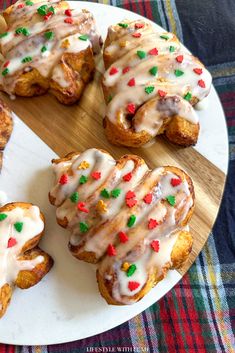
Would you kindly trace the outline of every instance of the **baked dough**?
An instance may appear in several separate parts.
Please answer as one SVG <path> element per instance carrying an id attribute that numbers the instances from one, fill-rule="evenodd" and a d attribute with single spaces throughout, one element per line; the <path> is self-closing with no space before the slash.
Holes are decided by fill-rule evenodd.
<path id="1" fill-rule="evenodd" d="M 0 171 L 1 171 L 3 155 L 3 151 L 11 135 L 13 128 L 13 122 L 11 112 L 7 105 L 0 99 Z"/>
<path id="2" fill-rule="evenodd" d="M 30 288 L 36 284 L 46 275 L 53 265 L 53 261 L 51 257 L 37 246 L 43 234 L 44 228 L 44 217 L 38 207 L 29 203 L 19 202 L 7 204 L 0 208 L 0 317 L 3 316 L 10 302 L 14 286 L 24 289 Z"/>
<path id="3" fill-rule="evenodd" d="M 133 21 L 126 20 L 121 23 L 109 27 L 107 36 L 104 46 L 104 61 L 106 70 L 102 82 L 105 100 L 107 104 L 106 115 L 104 119 L 104 125 L 106 136 L 112 144 L 136 147 L 144 145 L 157 135 L 164 134 L 171 142 L 185 147 L 196 144 L 199 132 L 199 126 L 198 117 L 193 107 L 197 103 L 205 98 L 209 94 L 211 83 L 211 76 L 202 63 L 185 49 L 174 34 L 157 30 L 149 23 L 141 20 Z"/>
<path id="4" fill-rule="evenodd" d="M 194 190 L 192 181 L 188 175 L 180 169 L 172 166 L 167 166 L 150 170 L 143 159 L 135 155 L 125 155 L 116 161 L 108 152 L 96 149 L 89 149 L 82 153 L 71 153 L 63 158 L 52 160 L 55 176 L 55 183 L 49 194 L 50 202 L 57 207 L 56 214 L 58 224 L 70 231 L 69 249 L 76 258 L 91 263 L 98 263 L 97 276 L 98 285 L 101 293 L 108 303 L 120 305 L 134 303 L 140 299 L 158 282 L 166 275 L 168 269 L 178 267 L 186 261 L 192 249 L 192 237 L 187 225 L 192 215 L 194 207 Z"/>
<path id="5" fill-rule="evenodd" d="M 101 41 L 100 36 L 97 31 L 93 16 L 88 10 L 71 10 L 67 2 L 63 1 L 51 1 L 49 0 L 41 2 L 33 0 L 24 2 L 19 0 L 4 11 L 3 15 L 7 23 L 8 27 L 7 31 L 1 34 L 0 45 L 0 50 L 4 58 L 1 67 L 1 76 L 0 85 L 1 89 L 11 95 L 17 95 L 27 97 L 37 96 L 45 93 L 49 90 L 62 104 L 73 104 L 79 99 L 87 83 L 92 79 L 94 71 L 94 53 L 100 52 Z"/>

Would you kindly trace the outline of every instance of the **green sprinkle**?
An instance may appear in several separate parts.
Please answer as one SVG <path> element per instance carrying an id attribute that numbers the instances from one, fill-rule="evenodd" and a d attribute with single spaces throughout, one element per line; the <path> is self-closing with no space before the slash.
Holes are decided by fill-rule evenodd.
<path id="1" fill-rule="evenodd" d="M 54 33 L 51 31 L 46 32 L 44 34 L 45 38 L 49 40 L 54 38 Z"/>
<path id="2" fill-rule="evenodd" d="M 79 223 L 80 231 L 83 233 L 87 232 L 89 228 L 87 224 L 85 222 L 81 222 Z"/>
<path id="3" fill-rule="evenodd" d="M 47 13 L 47 5 L 44 5 L 40 6 L 37 10 L 38 14 L 42 15 L 40 16 L 45 16 Z"/>
<path id="4" fill-rule="evenodd" d="M 158 67 L 157 66 L 153 66 L 149 71 L 150 74 L 154 76 L 156 76 L 158 71 Z"/>
<path id="5" fill-rule="evenodd" d="M 189 92 L 187 92 L 184 97 L 185 100 L 190 101 L 192 97 L 192 94 Z"/>
<path id="6" fill-rule="evenodd" d="M 111 195 L 113 198 L 117 198 L 121 193 L 121 189 L 116 188 L 118 189 L 114 189 L 111 191 Z"/>
<path id="7" fill-rule="evenodd" d="M 48 8 L 48 12 L 53 12 L 51 13 L 55 14 L 55 10 L 53 6 L 51 6 Z"/>
<path id="8" fill-rule="evenodd" d="M 150 94 L 154 91 L 155 87 L 153 86 L 147 86 L 149 87 L 145 87 L 145 92 L 148 94 Z"/>
<path id="9" fill-rule="evenodd" d="M 43 54 L 46 50 L 47 52 L 47 47 L 45 46 L 44 45 L 41 49 L 41 51 Z"/>
<path id="10" fill-rule="evenodd" d="M 171 46 L 170 45 L 169 50 L 171 53 L 175 51 L 175 47 L 173 46 Z"/>
<path id="11" fill-rule="evenodd" d="M 175 204 L 175 196 L 171 195 L 170 194 L 167 198 L 166 196 L 166 199 L 171 206 L 174 206 Z"/>
<path id="12" fill-rule="evenodd" d="M 17 34 L 21 34 L 24 28 L 22 27 L 20 27 L 16 29 L 15 32 Z"/>
<path id="13" fill-rule="evenodd" d="M 9 72 L 9 70 L 10 69 L 6 68 L 2 71 L 2 76 L 6 76 Z"/>
<path id="14" fill-rule="evenodd" d="M 24 63 L 31 62 L 32 61 L 32 57 L 28 56 L 28 57 L 23 58 L 21 62 Z"/>
<path id="15" fill-rule="evenodd" d="M 29 36 L 30 34 L 29 30 L 27 28 L 23 28 L 22 33 L 24 36 Z"/>
<path id="16" fill-rule="evenodd" d="M 133 275 L 137 268 L 135 264 L 131 264 L 126 273 L 127 277 L 129 277 Z"/>
<path id="17" fill-rule="evenodd" d="M 128 220 L 127 226 L 130 228 L 131 227 L 135 224 L 136 218 L 136 216 L 135 215 L 131 215 Z"/>
<path id="18" fill-rule="evenodd" d="M 138 50 L 137 53 L 137 54 L 140 59 L 144 59 L 146 56 L 147 55 L 145 51 Z"/>
<path id="19" fill-rule="evenodd" d="M 8 34 L 8 32 L 5 32 L 0 34 L 0 38 L 6 37 Z"/>
<path id="20" fill-rule="evenodd" d="M 179 77 L 183 75 L 185 73 L 183 71 L 176 69 L 175 72 L 174 72 L 176 77 Z"/>
<path id="21" fill-rule="evenodd" d="M 108 189 L 103 189 L 100 194 L 101 196 L 108 199 L 109 197 L 110 199 L 110 195 L 108 191 L 106 190 Z"/>
<path id="22" fill-rule="evenodd" d="M 30 1 L 26 1 L 25 4 L 28 6 L 33 6 L 34 4 L 34 3 Z"/>
<path id="23" fill-rule="evenodd" d="M 107 99 L 108 103 L 111 102 L 112 98 L 113 98 L 112 95 L 109 95 L 108 100 Z"/>
<path id="24" fill-rule="evenodd" d="M 161 35 L 160 38 L 167 40 L 170 38 L 166 35 Z"/>
<path id="25" fill-rule="evenodd" d="M 71 194 L 70 198 L 71 202 L 76 203 L 78 202 L 79 197 L 78 192 L 73 192 L 75 193 Z"/>
<path id="26" fill-rule="evenodd" d="M 80 40 L 87 41 L 89 37 L 88 35 L 82 35 L 78 37 Z"/>
<path id="27" fill-rule="evenodd" d="M 5 220 L 8 216 L 4 213 L 1 213 L 0 216 L 0 221 L 1 221 Z"/>
<path id="28" fill-rule="evenodd" d="M 23 222 L 17 222 L 14 224 L 14 228 L 15 228 L 17 232 L 21 232 L 23 228 Z"/>
<path id="29" fill-rule="evenodd" d="M 127 28 L 128 26 L 128 24 L 124 23 L 118 23 L 119 26 L 123 28 Z"/>
<path id="30" fill-rule="evenodd" d="M 79 180 L 80 185 L 81 184 L 85 184 L 87 182 L 88 178 L 87 176 L 82 175 Z"/>

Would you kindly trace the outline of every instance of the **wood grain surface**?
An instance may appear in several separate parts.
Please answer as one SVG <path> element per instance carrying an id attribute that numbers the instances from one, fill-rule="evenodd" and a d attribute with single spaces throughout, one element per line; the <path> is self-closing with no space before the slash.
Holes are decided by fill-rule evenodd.
<path id="1" fill-rule="evenodd" d="M 14 100 L 9 99 L 6 94 L 1 94 L 2 98 L 21 119 L 53 150 L 60 156 L 63 156 L 69 152 L 74 151 L 82 151 L 90 147 L 102 148 L 109 151 L 116 159 L 127 153 L 132 153 L 137 154 L 144 158 L 147 164 L 152 168 L 159 166 L 170 165 L 178 166 L 186 171 L 192 178 L 195 186 L 196 202 L 195 212 L 190 223 L 191 230 L 194 237 L 194 242 L 193 249 L 188 262 L 178 271 L 183 275 L 194 261 L 204 245 L 209 235 L 217 215 L 219 209 L 225 181 L 225 174 L 200 154 L 193 148 L 180 148 L 172 145 L 162 137 L 156 139 L 156 143 L 148 147 L 143 147 L 138 149 L 118 147 L 112 145 L 106 140 L 102 125 L 102 121 L 105 111 L 105 105 L 100 84 L 101 73 L 103 69 L 101 57 L 97 57 L 97 72 L 96 70 L 94 81 L 89 84 L 85 90 L 82 98 L 79 103 L 69 107 L 63 106 L 52 96 L 48 94 L 40 97 L 30 98 L 22 98 L 18 97 Z"/>

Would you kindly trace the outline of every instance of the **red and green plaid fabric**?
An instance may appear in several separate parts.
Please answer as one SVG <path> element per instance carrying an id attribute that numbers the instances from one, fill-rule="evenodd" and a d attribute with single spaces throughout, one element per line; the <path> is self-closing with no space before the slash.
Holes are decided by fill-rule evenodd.
<path id="1" fill-rule="evenodd" d="M 82 340 L 60 345 L 27 347 L 0 345 L 0 353 L 42 353 L 123 352 L 205 353 L 235 353 L 235 347 L 235 201 L 235 189 L 234 185 L 235 175 L 235 49 L 234 43 L 235 33 L 235 2 L 226 0 L 169 0 L 143 1 L 116 0 L 111 1 L 99 1 L 131 10 L 149 18 L 168 30 L 176 33 L 182 42 L 197 56 L 205 63 L 213 75 L 215 87 L 221 100 L 227 120 L 230 148 L 230 161 L 227 182 L 222 204 L 216 223 L 206 245 L 194 264 L 185 276 L 166 296 L 139 315 L 131 320 L 107 332 Z M 0 4 L 3 9 L 11 4 L 10 0 L 1 0 Z"/>

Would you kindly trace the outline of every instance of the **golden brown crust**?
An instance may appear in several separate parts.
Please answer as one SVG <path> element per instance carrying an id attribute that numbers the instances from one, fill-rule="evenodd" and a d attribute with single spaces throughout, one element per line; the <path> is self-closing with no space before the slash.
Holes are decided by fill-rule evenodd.
<path id="1" fill-rule="evenodd" d="M 35 267 L 31 270 L 24 270 L 19 272 L 17 277 L 13 285 L 15 285 L 22 289 L 25 289 L 37 284 L 49 271 L 53 265 L 53 259 L 45 252 L 38 247 L 37 246 L 43 234 L 43 230 L 42 232 L 38 234 L 27 242 L 23 246 L 18 257 L 19 260 L 30 260 L 34 259 L 39 256 L 42 256 L 43 261 L 35 265 Z M 0 317 L 3 316 L 10 302 L 11 297 L 12 293 L 12 286 L 6 282 L 0 289 Z M 9 212 L 17 207 L 24 209 L 28 209 L 33 205 L 25 202 L 15 202 L 13 203 L 9 203 L 4 206 L 0 208 L 0 213 Z M 40 212 L 41 219 L 45 222 L 44 215 Z"/>
<path id="2" fill-rule="evenodd" d="M 3 150 L 5 147 L 11 135 L 13 128 L 13 122 L 10 109 L 8 107 L 0 98 L 0 150 Z"/>
<path id="3" fill-rule="evenodd" d="M 12 289 L 10 285 L 6 283 L 0 289 L 0 318 L 4 315 L 10 302 L 12 294 Z"/>

